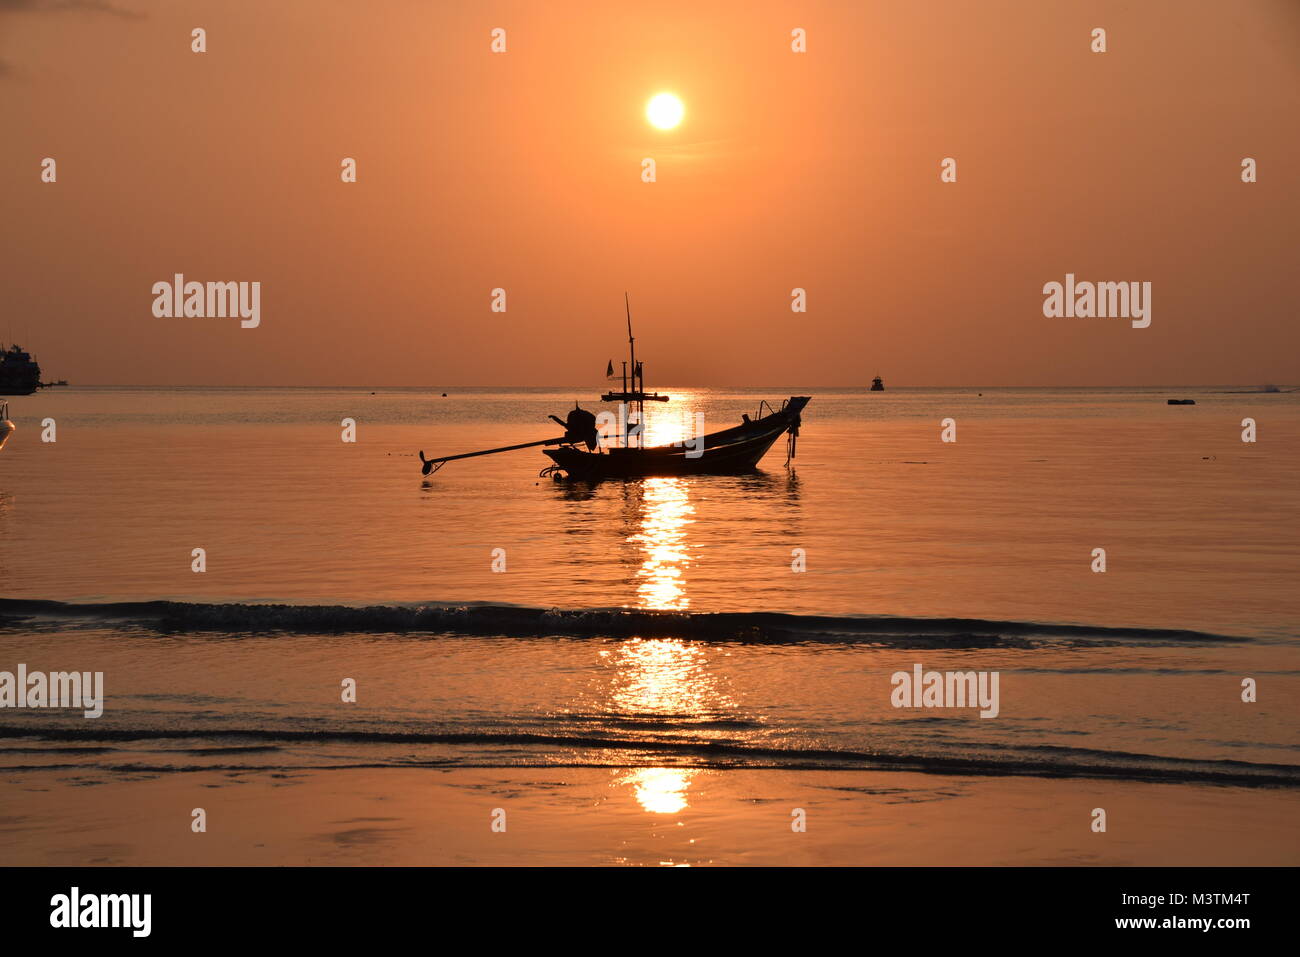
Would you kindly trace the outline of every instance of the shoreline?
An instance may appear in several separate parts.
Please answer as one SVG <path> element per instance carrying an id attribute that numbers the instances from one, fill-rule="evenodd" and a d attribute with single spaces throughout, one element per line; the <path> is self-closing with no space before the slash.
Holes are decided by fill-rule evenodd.
<path id="1" fill-rule="evenodd" d="M 1290 791 L 1150 783 L 954 776 L 909 772 L 657 768 L 353 769 L 303 772 L 194 772 L 93 784 L 50 775 L 8 775 L 8 809 L 0 821 L 0 853 L 10 865 L 64 866 L 305 865 L 579 865 L 1178 866 L 1294 866 L 1300 863 L 1300 832 Z M 1093 810 L 1106 809 L 1107 831 L 1092 832 Z M 193 809 L 206 812 L 206 833 L 191 831 Z M 792 831 L 795 809 L 803 809 L 806 831 Z"/>

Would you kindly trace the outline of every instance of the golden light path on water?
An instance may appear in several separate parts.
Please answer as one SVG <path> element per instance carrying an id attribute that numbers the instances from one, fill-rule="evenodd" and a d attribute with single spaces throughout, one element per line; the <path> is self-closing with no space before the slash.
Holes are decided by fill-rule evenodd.
<path id="1" fill-rule="evenodd" d="M 637 573 L 637 591 L 639 607 L 654 610 L 686 610 L 690 603 L 684 580 L 684 573 L 690 562 L 688 534 L 695 510 L 691 503 L 686 483 L 680 478 L 661 477 L 643 480 L 643 512 L 640 527 L 627 539 L 643 551 L 643 558 Z"/>
<path id="2" fill-rule="evenodd" d="M 699 405 L 701 400 L 698 395 L 690 393 L 670 393 L 670 405 L 646 409 L 644 427 L 644 445 L 657 446 L 681 443 L 691 439 L 703 430 L 703 422 L 697 420 Z"/>
<path id="3" fill-rule="evenodd" d="M 632 719 L 651 720 L 686 720 L 731 709 L 734 703 L 717 687 L 717 679 L 709 672 L 707 655 L 703 646 L 678 639 L 637 639 L 622 642 L 614 652 L 614 680 L 610 695 L 610 711 Z M 645 811 L 657 814 L 674 814 L 688 809 L 690 784 L 696 773 L 690 768 L 650 767 L 630 770 L 617 779 L 616 784 L 631 786 L 636 800 Z"/>
<path id="4" fill-rule="evenodd" d="M 618 714 L 631 717 L 689 719 L 704 713 L 715 713 L 731 704 L 715 686 L 715 681 L 706 670 L 708 663 L 705 651 L 700 645 L 673 638 L 633 638 L 619 644 L 616 653 L 614 686 L 611 690 L 611 710 Z"/>
<path id="5" fill-rule="evenodd" d="M 619 645 L 611 711 L 632 717 L 688 718 L 729 706 L 719 694 L 708 671 L 704 649 L 679 639 L 632 639 Z M 636 571 L 637 607 L 650 610 L 686 610 L 690 604 L 684 576 L 691 562 L 690 531 L 695 516 L 688 483 L 681 478 L 658 477 L 641 480 L 640 520 L 626 540 L 641 552 L 641 561 Z M 651 814 L 675 814 L 688 809 L 693 770 L 673 767 L 635 768 L 618 777 L 617 784 L 631 787 L 635 801 Z M 645 439 L 646 445 L 661 445 L 688 440 L 695 432 L 690 415 L 648 417 Z"/>
<path id="6" fill-rule="evenodd" d="M 688 808 L 688 791 L 693 773 L 685 769 L 661 767 L 636 769 L 628 774 L 623 782 L 633 785 L 635 799 L 647 812 L 659 814 L 675 814 Z"/>

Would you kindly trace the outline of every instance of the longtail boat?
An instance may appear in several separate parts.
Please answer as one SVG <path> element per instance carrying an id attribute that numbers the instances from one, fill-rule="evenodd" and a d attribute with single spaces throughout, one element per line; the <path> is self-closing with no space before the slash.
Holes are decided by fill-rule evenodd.
<path id="1" fill-rule="evenodd" d="M 562 436 L 491 449 L 430 458 L 419 452 L 423 475 L 431 475 L 450 461 L 541 446 L 553 463 L 540 471 L 540 477 L 589 482 L 657 476 L 742 474 L 756 470 L 759 461 L 782 435 L 787 435 L 787 466 L 795 455 L 802 411 L 810 400 L 810 396 L 790 396 L 776 409 L 763 400 L 752 418 L 746 413 L 740 425 L 671 445 L 644 446 L 645 402 L 669 402 L 670 396 L 645 390 L 644 364 L 636 360 L 629 305 L 625 295 L 629 340 L 629 360 L 623 363 L 622 389 L 601 395 L 602 401 L 620 403 L 619 434 L 603 439 L 597 426 L 597 416 L 575 404 L 564 420 L 552 414 L 549 418 L 566 428 Z M 613 378 L 613 361 L 607 367 L 606 377 Z"/>

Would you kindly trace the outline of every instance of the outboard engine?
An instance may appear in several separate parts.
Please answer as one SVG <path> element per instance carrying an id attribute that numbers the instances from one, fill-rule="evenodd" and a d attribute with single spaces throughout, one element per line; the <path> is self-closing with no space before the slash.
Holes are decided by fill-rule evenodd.
<path id="1" fill-rule="evenodd" d="M 572 444 L 584 443 L 589 451 L 595 451 L 600 443 L 596 423 L 596 415 L 582 408 L 575 402 L 575 408 L 568 412 L 566 419 L 562 420 L 554 415 L 550 415 L 551 419 L 565 427 L 565 442 Z"/>

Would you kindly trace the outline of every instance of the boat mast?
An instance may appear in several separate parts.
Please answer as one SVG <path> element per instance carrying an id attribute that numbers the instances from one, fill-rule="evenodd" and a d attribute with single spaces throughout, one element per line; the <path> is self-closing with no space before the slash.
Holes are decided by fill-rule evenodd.
<path id="1" fill-rule="evenodd" d="M 646 400 L 657 402 L 668 402 L 670 397 L 656 393 L 650 394 L 645 391 L 643 366 L 635 359 L 635 338 L 632 330 L 629 295 L 625 291 L 625 306 L 628 327 L 629 359 L 623 362 L 622 391 L 609 391 L 601 395 L 602 402 L 620 402 L 620 420 L 624 423 L 623 448 L 645 447 L 644 429 L 645 425 L 644 404 Z M 634 434 L 640 436 L 640 441 L 634 442 L 632 438 Z M 634 419 L 637 432 L 633 432 Z M 607 368 L 607 375 L 613 374 Z"/>
<path id="2" fill-rule="evenodd" d="M 640 389 L 637 388 L 638 372 L 635 357 L 635 349 L 630 314 L 630 304 L 627 292 L 625 290 L 625 305 L 629 336 L 630 363 L 632 375 L 632 392 L 635 397 L 637 413 L 638 436 L 640 440 L 640 445 L 644 447 L 644 402 L 641 397 L 644 393 L 644 378 L 642 372 Z M 625 440 L 625 444 L 630 447 L 631 443 Z"/>

